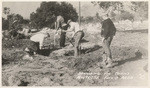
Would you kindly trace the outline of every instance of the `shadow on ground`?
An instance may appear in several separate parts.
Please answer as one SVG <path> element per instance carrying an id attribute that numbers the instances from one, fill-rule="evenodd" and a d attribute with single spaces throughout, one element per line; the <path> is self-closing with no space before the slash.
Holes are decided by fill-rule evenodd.
<path id="1" fill-rule="evenodd" d="M 38 50 L 38 52 L 36 52 L 40 55 L 47 56 L 49 56 L 49 55 L 51 51 L 50 49 L 41 49 L 43 50 Z"/>
<path id="2" fill-rule="evenodd" d="M 81 50 L 81 53 L 84 54 L 88 53 L 93 52 L 101 48 L 102 48 L 102 46 L 96 45 L 92 48 L 88 48 L 88 49 Z"/>
<path id="3" fill-rule="evenodd" d="M 84 39 L 83 40 L 82 38 L 81 43 L 83 43 L 90 42 L 88 41 Z"/>
<path id="4" fill-rule="evenodd" d="M 144 55 L 140 52 L 139 51 L 135 52 L 135 57 L 132 57 L 124 60 L 118 61 L 117 62 L 119 63 L 115 66 L 118 66 L 122 65 L 127 62 L 135 61 L 141 59 L 142 59 L 142 55 Z"/>
<path id="5" fill-rule="evenodd" d="M 21 81 L 21 83 L 17 86 L 28 86 L 29 82 Z"/>

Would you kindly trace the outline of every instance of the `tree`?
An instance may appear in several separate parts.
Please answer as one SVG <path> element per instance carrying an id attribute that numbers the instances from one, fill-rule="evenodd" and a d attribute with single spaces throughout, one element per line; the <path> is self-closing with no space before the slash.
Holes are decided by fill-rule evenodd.
<path id="1" fill-rule="evenodd" d="M 111 2 L 107 1 L 97 1 L 99 2 L 94 1 L 90 3 L 93 3 L 95 5 L 99 5 L 100 9 L 102 9 L 106 10 L 111 6 L 112 6 L 116 9 L 114 10 L 121 10 L 123 7 L 123 3 L 118 1 Z"/>
<path id="2" fill-rule="evenodd" d="M 10 14 L 10 8 L 6 7 L 3 8 L 3 13 L 7 15 L 8 14 Z"/>
<path id="3" fill-rule="evenodd" d="M 6 29 L 10 29 L 8 30 L 15 29 L 19 26 L 17 25 L 19 25 L 23 23 L 24 21 L 23 17 L 22 16 L 18 14 L 10 13 L 10 8 L 6 7 L 3 8 L 3 12 L 7 17 L 7 19 L 2 18 L 2 22 L 3 28 L 2 26 L 3 30 Z M 6 28 L 6 26 L 7 26 L 7 27 Z"/>
<path id="4" fill-rule="evenodd" d="M 142 22 L 144 20 L 148 19 L 148 2 L 144 1 L 146 2 L 131 2 L 134 6 L 133 5 L 133 10 L 135 11 L 134 15 L 135 13 L 135 19 L 140 20 Z"/>
<path id="5" fill-rule="evenodd" d="M 127 20 L 134 21 L 134 15 L 126 11 L 124 11 L 120 12 L 123 14 L 116 15 L 115 20 Z"/>
<path id="6" fill-rule="evenodd" d="M 74 7 L 73 9 L 73 6 L 71 4 L 64 2 L 61 3 L 62 11 L 61 9 L 61 14 L 64 18 L 66 23 L 69 19 L 70 19 L 74 21 L 77 21 L 78 17 L 77 13 L 75 9 Z"/>
<path id="7" fill-rule="evenodd" d="M 22 24 L 23 20 L 23 17 L 21 15 L 17 14 L 9 14 L 11 15 L 7 15 L 7 19 L 9 23 L 9 30 L 14 29 L 18 29 L 19 25 Z"/>
<path id="8" fill-rule="evenodd" d="M 2 30 L 8 30 L 9 28 L 9 24 L 8 20 L 2 17 Z M 3 13 L 6 15 L 10 14 L 10 8 L 6 7 L 3 8 Z"/>
<path id="9" fill-rule="evenodd" d="M 29 25 L 30 21 L 29 19 L 23 19 L 22 24 Z"/>
<path id="10" fill-rule="evenodd" d="M 39 18 L 36 13 L 34 13 L 34 12 L 30 14 L 31 26 L 31 27 L 35 28 L 39 29 L 37 28 L 40 20 L 39 19 Z M 40 24 L 39 27 L 41 26 Z"/>
<path id="11" fill-rule="evenodd" d="M 7 20 L 3 18 L 2 19 L 2 30 L 8 30 L 9 28 L 9 24 L 8 20 Z"/>
<path id="12" fill-rule="evenodd" d="M 116 17 L 117 17 L 117 20 L 120 20 L 118 18 L 121 18 L 119 17 L 121 13 L 123 10 L 123 2 L 115 1 L 112 2 L 108 1 L 101 1 L 95 2 L 96 1 L 90 3 L 93 3 L 93 5 L 98 5 L 100 8 L 100 10 L 107 11 L 109 8 L 110 10 L 108 14 L 112 20 L 116 20 L 115 16 Z M 111 6 L 111 10 L 110 8 Z M 117 16 L 117 15 L 118 15 L 119 16 Z"/>
<path id="13" fill-rule="evenodd" d="M 113 19 L 117 19 L 116 21 L 128 19 L 129 20 L 134 21 L 135 19 L 139 20 L 148 19 L 148 3 L 147 1 L 137 2 L 132 1 L 132 2 L 127 1 L 125 2 L 115 2 L 117 1 L 113 2 L 103 1 L 101 2 L 102 1 L 97 2 L 90 2 L 94 4 L 92 5 L 99 5 L 100 9 L 107 10 L 108 10 L 109 7 L 113 7 L 114 8 L 113 11 L 110 12 L 114 12 L 116 13 L 111 16 L 116 17 Z"/>
<path id="14" fill-rule="evenodd" d="M 64 2 L 59 3 L 57 2 L 42 2 L 39 8 L 38 7 L 35 13 L 34 12 L 30 14 L 30 18 L 32 26 L 34 26 L 34 28 L 38 28 L 39 29 L 43 27 L 50 27 L 50 28 L 54 27 L 54 23 L 56 19 L 55 16 L 60 15 L 62 15 L 64 18 L 66 23 L 69 19 L 73 19 L 71 20 L 76 21 L 78 18 L 77 12 L 76 11 L 71 4 Z"/>

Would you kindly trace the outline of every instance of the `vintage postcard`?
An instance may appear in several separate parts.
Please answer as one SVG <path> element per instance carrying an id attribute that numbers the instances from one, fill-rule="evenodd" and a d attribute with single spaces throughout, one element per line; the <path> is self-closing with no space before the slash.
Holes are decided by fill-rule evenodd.
<path id="1" fill-rule="evenodd" d="M 1 16 L 2 20 L 1 27 L 1 42 L 2 46 L 1 57 L 1 87 L 15 87 L 19 86 L 40 87 L 74 86 L 79 87 L 87 86 L 102 87 L 112 86 L 116 87 L 120 86 L 129 87 L 127 86 L 144 87 L 148 87 L 148 31 L 149 25 L 148 18 L 149 2 L 148 0 L 142 1 L 120 1 L 122 0 L 114 1 L 104 1 L 106 0 L 93 1 L 87 0 L 89 1 L 45 1 L 40 1 L 36 0 L 32 1 L 6 1 L 4 0 L 0 3 L 2 4 L 1 11 Z"/>

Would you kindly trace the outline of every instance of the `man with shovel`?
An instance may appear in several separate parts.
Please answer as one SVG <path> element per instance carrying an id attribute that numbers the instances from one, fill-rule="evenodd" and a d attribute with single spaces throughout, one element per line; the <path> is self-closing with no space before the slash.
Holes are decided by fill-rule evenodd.
<path id="1" fill-rule="evenodd" d="M 74 46 L 74 56 L 77 57 L 80 55 L 81 48 L 80 43 L 81 43 L 81 39 L 84 37 L 84 33 L 82 29 L 80 29 L 79 24 L 76 22 L 74 22 L 70 20 L 68 20 L 67 24 L 70 26 L 68 30 L 62 30 L 65 32 L 72 32 L 72 38 L 75 42 L 73 46 Z M 71 43 L 72 43 L 72 42 L 71 41 Z"/>
<path id="2" fill-rule="evenodd" d="M 58 34 L 58 32 L 59 28 L 61 33 L 60 34 L 60 41 L 59 46 L 60 48 L 65 47 L 65 41 L 66 33 L 61 30 L 65 30 L 65 28 L 63 28 L 67 25 L 64 21 L 64 18 L 60 15 L 59 14 L 56 18 L 55 29 L 56 27 L 56 33 L 54 34 Z"/>

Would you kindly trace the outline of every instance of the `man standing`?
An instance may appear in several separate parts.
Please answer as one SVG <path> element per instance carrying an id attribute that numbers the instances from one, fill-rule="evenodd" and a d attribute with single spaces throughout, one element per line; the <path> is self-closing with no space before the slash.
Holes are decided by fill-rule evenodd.
<path id="1" fill-rule="evenodd" d="M 62 30 L 65 30 L 63 29 L 63 26 L 66 26 L 66 23 L 64 22 L 64 18 L 61 15 L 57 16 L 57 18 L 56 18 L 56 24 L 55 24 L 56 31 L 58 31 L 59 29 L 61 30 L 61 33 L 60 33 L 60 47 L 65 47 L 65 36 L 66 36 L 66 33 L 62 31 Z M 57 32 L 56 33 L 57 33 Z"/>
<path id="2" fill-rule="evenodd" d="M 110 48 L 110 45 L 114 36 L 116 32 L 116 30 L 115 26 L 112 21 L 108 16 L 109 12 L 110 14 L 110 9 L 109 9 L 105 12 L 107 13 L 102 14 L 101 16 L 103 20 L 102 23 L 102 28 L 101 33 L 102 39 L 102 43 L 104 51 L 103 54 L 104 54 L 106 58 L 103 58 L 103 61 L 106 65 L 106 67 L 111 67 L 115 64 L 112 62 L 112 56 Z"/>
<path id="3" fill-rule="evenodd" d="M 74 56 L 76 57 L 80 55 L 80 44 L 81 40 L 84 36 L 84 33 L 82 29 L 80 29 L 79 24 L 77 22 L 73 22 L 70 20 L 68 20 L 67 24 L 71 27 L 67 30 L 64 30 L 64 32 L 72 32 L 72 39 L 76 40 L 75 41 L 74 46 Z"/>

